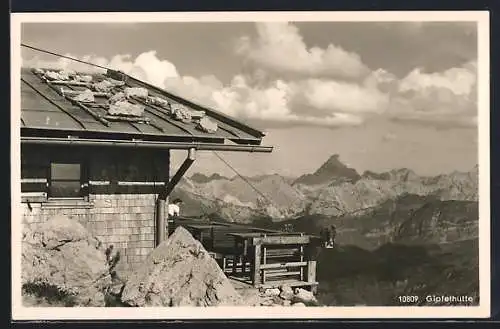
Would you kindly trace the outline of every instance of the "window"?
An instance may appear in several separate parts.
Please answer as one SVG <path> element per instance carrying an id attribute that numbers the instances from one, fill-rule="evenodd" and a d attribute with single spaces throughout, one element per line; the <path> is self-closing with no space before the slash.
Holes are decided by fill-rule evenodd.
<path id="1" fill-rule="evenodd" d="M 82 165 L 79 163 L 51 163 L 50 166 L 49 197 L 64 198 L 78 198 L 84 196 L 83 184 Z"/>

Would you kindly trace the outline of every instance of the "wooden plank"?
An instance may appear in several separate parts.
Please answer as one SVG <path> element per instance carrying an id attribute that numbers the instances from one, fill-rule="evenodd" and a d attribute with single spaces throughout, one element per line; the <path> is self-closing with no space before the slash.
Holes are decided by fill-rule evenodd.
<path id="1" fill-rule="evenodd" d="M 279 277 L 286 276 L 296 276 L 300 275 L 300 271 L 285 271 L 283 272 L 267 272 L 266 276 L 269 278 Z"/>
<path id="2" fill-rule="evenodd" d="M 242 272 L 246 272 L 247 265 L 247 261 L 245 256 L 240 256 L 241 262 L 241 264 Z"/>
<path id="3" fill-rule="evenodd" d="M 243 239 L 249 238 L 258 237 L 262 236 L 262 233 L 250 232 L 248 232 L 248 229 L 244 228 L 230 228 L 229 227 L 230 231 L 228 234 L 228 235 Z"/>
<path id="4" fill-rule="evenodd" d="M 91 85 L 91 83 L 78 81 L 74 81 L 56 80 L 46 80 L 55 85 L 60 85 L 75 86 L 79 86 L 90 87 Z"/>
<path id="5" fill-rule="evenodd" d="M 118 180 L 117 185 L 124 186 L 149 186 L 162 185 L 166 184 L 163 182 L 149 182 L 145 181 L 141 182 L 137 181 L 119 181 Z"/>
<path id="6" fill-rule="evenodd" d="M 309 282 L 316 282 L 316 261 L 308 261 L 307 264 L 307 274 L 306 281 Z"/>
<path id="7" fill-rule="evenodd" d="M 286 236 L 282 235 L 284 236 L 274 236 L 256 237 L 252 238 L 253 245 L 254 244 L 280 245 L 291 244 L 289 245 L 298 244 L 307 244 L 311 241 L 309 236 Z"/>
<path id="8" fill-rule="evenodd" d="M 268 249 L 267 252 L 267 257 L 269 258 L 273 258 L 292 257 L 298 255 L 299 251 L 299 249 Z"/>
<path id="9" fill-rule="evenodd" d="M 70 102 L 70 103 L 79 107 L 85 111 L 97 120 L 106 126 L 109 126 L 109 122 L 107 120 L 103 119 L 101 115 L 95 112 L 87 106 L 82 103 L 83 102 L 76 101 L 71 97 L 68 95 L 63 93 L 62 90 L 62 86 L 61 89 L 56 88 L 55 84 L 51 81 L 50 81 L 43 76 L 41 76 L 41 79 L 46 82 L 48 86 L 59 94 L 64 98 Z M 67 83 L 61 83 L 61 84 L 70 88 L 71 88 L 72 85 Z M 85 129 L 87 128 L 81 122 L 82 127 Z M 73 117 L 70 113 L 65 110 L 64 110 L 67 114 L 72 116 Z M 74 119 L 79 121 L 75 116 Z"/>
<path id="10" fill-rule="evenodd" d="M 257 232 L 266 233 L 274 233 L 279 234 L 283 233 L 281 231 L 266 229 L 261 228 L 248 225 L 229 223 L 227 223 L 214 221 L 213 223 L 218 225 L 229 226 L 236 229 L 244 229 L 248 232 L 259 233 Z"/>
<path id="11" fill-rule="evenodd" d="M 47 178 L 21 178 L 21 183 L 47 183 Z"/>
<path id="12" fill-rule="evenodd" d="M 227 261 L 226 259 L 226 263 L 228 266 L 232 266 L 234 263 L 234 262 L 228 259 Z M 239 266 L 241 266 L 244 264 L 241 261 L 237 261 L 236 264 L 237 268 Z M 251 264 L 250 262 L 246 261 L 245 266 L 250 266 Z"/>
<path id="13" fill-rule="evenodd" d="M 203 230 L 207 230 L 213 228 L 213 225 L 209 224 L 186 224 L 187 227 L 197 229 Z"/>
<path id="14" fill-rule="evenodd" d="M 318 282 L 306 282 L 294 279 L 285 279 L 283 280 L 269 281 L 265 284 L 260 287 L 267 289 L 268 288 L 274 288 L 279 287 L 283 285 L 286 285 L 292 287 L 313 287 L 318 285 Z"/>
<path id="15" fill-rule="evenodd" d="M 142 122 L 148 124 L 150 120 L 149 118 L 144 116 L 138 117 L 129 116 L 121 115 L 114 115 L 106 114 L 108 115 L 104 115 L 103 118 L 109 121 L 120 121 L 133 122 L 137 122 L 141 123 Z"/>
<path id="16" fill-rule="evenodd" d="M 304 246 L 300 246 L 300 261 L 303 262 L 304 260 Z M 304 280 L 304 274 L 303 267 L 301 267 L 300 270 L 300 279 L 301 281 Z"/>
<path id="17" fill-rule="evenodd" d="M 60 89 L 60 93 L 62 96 L 66 96 L 73 97 L 77 96 L 83 92 L 81 91 L 80 91 L 69 89 L 65 89 L 61 87 Z M 90 91 L 94 97 L 110 97 L 111 95 L 111 93 L 101 92 Z"/>
<path id="18" fill-rule="evenodd" d="M 110 185 L 111 183 L 111 181 L 88 181 L 89 185 L 95 186 L 99 186 Z"/>
<path id="19" fill-rule="evenodd" d="M 75 104 L 88 113 L 93 117 L 104 125 L 107 126 L 109 126 L 109 121 L 108 121 L 99 114 L 95 112 L 91 109 L 82 103 L 80 102 L 75 101 L 69 98 L 66 99 L 70 100 L 73 104 Z"/>
<path id="20" fill-rule="evenodd" d="M 261 285 L 261 246 L 259 245 L 254 245 L 253 257 L 254 256 L 253 261 L 252 282 L 254 287 L 257 287 Z"/>
<path id="21" fill-rule="evenodd" d="M 173 177 L 172 177 L 161 192 L 158 197 L 163 199 L 169 196 L 173 189 L 181 179 L 184 175 L 185 173 L 190 167 L 195 160 L 195 155 L 196 153 L 194 148 L 190 148 L 188 151 L 188 155 L 187 157 L 175 173 Z"/>
<path id="22" fill-rule="evenodd" d="M 262 247 L 263 251 L 263 265 L 260 266 L 262 270 L 262 266 L 265 266 L 267 262 L 267 248 L 264 246 Z M 262 283 L 265 284 L 266 280 L 266 273 L 265 269 L 262 273 Z"/>
<path id="23" fill-rule="evenodd" d="M 262 264 L 261 267 L 262 270 L 273 269 L 289 268 L 294 267 L 306 267 L 308 264 L 308 262 L 302 261 L 300 262 L 296 262 L 280 263 Z"/>
<path id="24" fill-rule="evenodd" d="M 25 203 L 34 202 L 34 203 L 39 202 L 45 202 L 47 199 L 47 194 L 44 192 L 22 192 L 21 195 L 21 202 Z"/>

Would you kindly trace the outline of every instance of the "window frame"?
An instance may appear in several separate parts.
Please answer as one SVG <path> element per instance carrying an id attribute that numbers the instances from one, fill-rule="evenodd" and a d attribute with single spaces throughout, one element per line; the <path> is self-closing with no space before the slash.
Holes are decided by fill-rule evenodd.
<path id="1" fill-rule="evenodd" d="M 88 165 L 87 161 L 79 158 L 65 157 L 56 157 L 50 159 L 47 169 L 47 188 L 46 190 L 47 200 L 83 200 L 88 201 L 89 197 L 89 184 Z M 80 165 L 80 177 L 78 181 L 80 183 L 79 196 L 54 196 L 52 193 L 52 181 L 62 181 L 75 182 L 78 180 L 52 179 L 52 168 L 53 164 L 76 164 Z"/>

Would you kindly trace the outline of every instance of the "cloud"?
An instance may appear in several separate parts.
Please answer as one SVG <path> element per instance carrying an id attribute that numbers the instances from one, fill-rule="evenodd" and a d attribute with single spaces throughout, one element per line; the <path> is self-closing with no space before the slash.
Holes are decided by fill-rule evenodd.
<path id="1" fill-rule="evenodd" d="M 420 68 L 416 68 L 398 83 L 398 90 L 392 97 L 392 101 L 388 113 L 393 119 L 433 123 L 444 125 L 477 126 L 477 66 L 475 61 L 465 63 L 460 67 L 452 68 L 442 72 L 424 73 Z"/>
<path id="2" fill-rule="evenodd" d="M 240 38 L 236 49 L 238 54 L 261 67 L 283 73 L 289 73 L 306 76 L 343 78 L 352 79 L 364 76 L 369 70 L 362 62 L 359 55 L 345 50 L 338 46 L 331 44 L 324 49 L 317 47 L 308 48 L 299 32 L 298 28 L 290 23 L 282 22 L 275 22 L 271 23 L 257 23 L 257 39 L 246 37 Z"/>
<path id="3" fill-rule="evenodd" d="M 398 137 L 395 133 L 389 132 L 387 133 L 386 134 L 382 136 L 382 141 L 385 142 L 389 142 L 397 139 Z"/>
<path id="4" fill-rule="evenodd" d="M 339 84 L 331 81 L 311 80 L 303 80 L 295 82 L 287 82 L 283 80 L 274 80 L 265 85 L 255 85 L 246 76 L 236 75 L 228 86 L 224 86 L 218 81 L 212 81 L 211 85 L 202 82 L 203 79 L 187 78 L 167 80 L 167 88 L 173 92 L 191 99 L 211 106 L 235 117 L 267 122 L 267 124 L 278 123 L 303 124 L 327 126 L 357 125 L 363 123 L 363 118 L 356 113 L 378 111 L 377 97 L 384 98 L 377 94 L 372 98 L 368 97 L 365 102 L 358 102 L 362 92 L 359 86 L 351 84 Z M 332 99 L 332 93 L 338 92 L 339 97 Z"/>
<path id="5" fill-rule="evenodd" d="M 162 60 L 157 57 L 156 51 L 152 50 L 140 54 L 134 59 L 129 55 L 118 54 L 109 59 L 92 55 L 77 56 L 72 54 L 65 54 L 65 56 L 101 66 L 122 71 L 139 79 L 144 80 L 152 84 L 164 88 L 165 79 L 175 77 L 180 77 L 174 64 L 166 60 Z M 55 69 L 71 69 L 78 72 L 93 73 L 104 72 L 103 69 L 86 64 L 77 62 L 66 58 L 59 58 L 56 60 L 49 60 L 35 56 L 29 59 L 23 59 L 23 67 L 35 67 Z"/>
<path id="6" fill-rule="evenodd" d="M 229 83 L 224 84 L 216 77 L 212 75 L 197 77 L 180 74 L 174 63 L 158 57 L 156 51 L 150 50 L 135 57 L 125 54 L 116 55 L 109 59 L 92 55 L 81 56 L 79 59 L 121 71 L 200 104 L 213 108 L 236 118 L 260 122 L 265 127 L 276 125 L 315 125 L 331 127 L 359 125 L 374 116 L 381 116 L 404 122 L 456 126 L 477 126 L 477 64 L 474 60 L 440 72 L 426 72 L 418 66 L 401 79 L 382 68 L 371 71 L 362 63 L 359 56 L 332 44 L 325 48 L 308 48 L 294 25 L 286 23 L 257 24 L 258 37 L 254 40 L 248 38 L 240 40 L 238 53 L 258 65 L 248 73 L 235 75 Z M 34 57 L 23 61 L 23 66 L 69 69 L 86 72 L 103 70 L 62 58 L 50 61 L 45 58 Z M 419 29 L 420 25 L 414 25 L 412 29 Z"/>
<path id="7" fill-rule="evenodd" d="M 359 84 L 340 81 L 320 79 L 309 79 L 295 84 L 296 92 L 296 98 L 299 103 L 297 107 L 303 104 L 306 108 L 313 109 L 317 112 L 331 113 L 358 114 L 383 113 L 389 104 L 389 96 L 375 87 L 365 86 Z"/>
<path id="8" fill-rule="evenodd" d="M 431 73 L 423 73 L 421 68 L 416 68 L 411 72 L 400 82 L 399 87 L 400 91 L 421 91 L 426 89 L 439 88 L 450 90 L 454 95 L 467 95 L 471 94 L 472 90 L 475 86 L 476 82 L 476 74 L 477 66 L 474 62 L 470 62 L 462 67 L 452 68 L 443 72 Z"/>

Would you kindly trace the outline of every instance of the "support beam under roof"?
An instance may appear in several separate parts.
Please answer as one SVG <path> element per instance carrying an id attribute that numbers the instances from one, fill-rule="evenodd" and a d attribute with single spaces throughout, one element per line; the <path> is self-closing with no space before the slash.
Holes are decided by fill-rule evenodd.
<path id="1" fill-rule="evenodd" d="M 168 235 L 168 214 L 165 214 L 165 206 L 167 202 L 168 197 L 178 183 L 193 163 L 195 160 L 196 154 L 195 148 L 188 149 L 188 155 L 187 157 L 174 175 L 165 185 L 161 191 L 158 197 L 158 208 L 156 222 L 157 234 L 156 243 L 156 247 L 163 242 L 167 233 Z"/>

